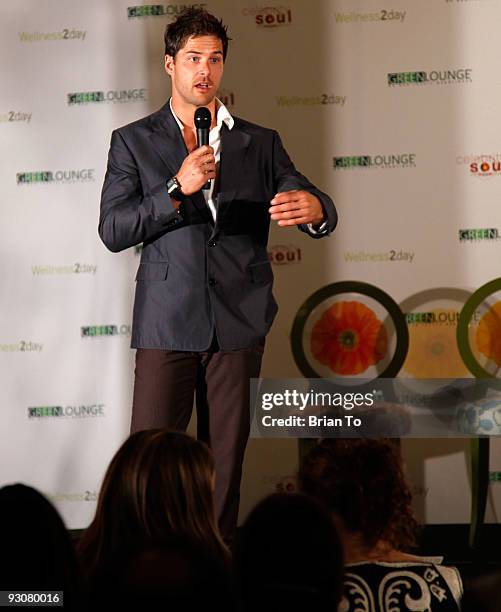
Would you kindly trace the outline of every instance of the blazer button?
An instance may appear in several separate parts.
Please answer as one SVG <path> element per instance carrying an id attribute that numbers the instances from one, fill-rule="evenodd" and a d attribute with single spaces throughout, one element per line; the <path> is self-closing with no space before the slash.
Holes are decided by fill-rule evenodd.
<path id="1" fill-rule="evenodd" d="M 215 247 L 217 244 L 218 243 L 214 240 L 209 240 L 207 244 L 208 244 L 209 247 Z"/>
<path id="2" fill-rule="evenodd" d="M 209 278 L 209 281 L 208 282 L 210 286 L 214 286 L 218 283 L 217 282 L 214 278 Z"/>

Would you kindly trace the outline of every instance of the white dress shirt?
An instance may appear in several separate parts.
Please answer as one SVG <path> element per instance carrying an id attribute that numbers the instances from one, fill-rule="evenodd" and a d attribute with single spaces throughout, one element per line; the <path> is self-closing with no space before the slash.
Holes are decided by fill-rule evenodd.
<path id="1" fill-rule="evenodd" d="M 217 110 L 216 117 L 216 126 L 209 131 L 209 145 L 214 149 L 214 153 L 216 164 L 216 169 L 220 160 L 221 150 L 221 138 L 220 133 L 223 122 L 231 130 L 234 125 L 234 120 L 227 109 L 221 101 L 216 98 L 216 106 Z M 210 180 L 210 189 L 202 191 L 213 218 L 215 222 L 216 219 L 216 205 L 213 196 L 215 180 Z M 184 126 L 176 115 L 172 107 L 172 97 L 169 102 L 171 111 L 182 133 L 184 132 Z"/>

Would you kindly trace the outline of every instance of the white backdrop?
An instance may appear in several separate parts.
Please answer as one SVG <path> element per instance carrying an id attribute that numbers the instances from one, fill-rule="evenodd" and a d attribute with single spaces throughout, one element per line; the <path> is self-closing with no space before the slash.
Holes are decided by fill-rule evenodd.
<path id="1" fill-rule="evenodd" d="M 331 239 L 314 242 L 294 229 L 272 228 L 269 253 L 274 266 L 279 314 L 268 340 L 262 375 L 269 377 L 296 377 L 302 374 L 292 355 L 290 332 L 301 305 L 318 289 L 343 280 L 363 281 L 384 290 L 407 312 L 458 312 L 470 293 L 499 274 L 499 245 L 496 233 L 468 231 L 500 228 L 501 128 L 497 113 L 501 86 L 498 67 L 501 2 L 494 0 L 392 0 L 391 5 L 373 0 L 297 0 L 265 7 L 255 2 L 215 0 L 202 4 L 228 24 L 232 40 L 220 96 L 233 114 L 278 129 L 298 168 L 335 200 L 341 220 Z M 1 6 L 0 168 L 2 240 L 0 244 L 2 268 L 0 338 L 3 414 L 0 436 L 0 483 L 22 481 L 36 486 L 52 499 L 71 528 L 85 527 L 90 521 L 104 468 L 129 429 L 134 354 L 129 348 L 134 278 L 140 256 L 135 248 L 119 254 L 108 253 L 97 237 L 99 202 L 111 130 L 158 109 L 169 96 L 169 82 L 163 70 L 163 28 L 184 4 L 134 5 L 125 0 L 21 0 Z M 422 522 L 468 522 L 470 497 L 465 440 L 406 440 L 403 445 L 416 494 L 415 506 Z M 241 519 L 261 495 L 291 485 L 298 451 L 294 440 L 251 440 L 243 482 Z M 400 375 L 410 377 L 468 376 L 456 346 L 454 315 L 449 325 L 410 325 L 410 351 Z M 496 521 L 501 498 L 493 482 L 487 519 Z M 296 339 L 323 376 L 336 372 L 313 361 L 306 338 Z M 490 466 L 495 476 L 501 468 L 501 456 L 495 443 Z M 381 320 L 384 313 L 371 297 L 361 300 Z M 356 295 L 336 297 L 352 304 Z M 499 365 L 500 357 L 491 354 L 489 362 Z"/>

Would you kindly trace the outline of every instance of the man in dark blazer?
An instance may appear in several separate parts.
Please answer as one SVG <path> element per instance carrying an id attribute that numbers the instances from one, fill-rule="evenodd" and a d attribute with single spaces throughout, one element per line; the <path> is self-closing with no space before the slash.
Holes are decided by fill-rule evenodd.
<path id="1" fill-rule="evenodd" d="M 131 344 L 137 350 L 131 431 L 156 427 L 187 428 L 196 392 L 199 437 L 207 441 L 213 450 L 216 470 L 215 499 L 221 532 L 228 542 L 232 541 L 237 519 L 242 464 L 249 431 L 249 378 L 259 376 L 265 337 L 278 309 L 272 294 L 273 275 L 267 253 L 270 218 L 285 226 L 295 225 L 316 238 L 330 234 L 338 221 L 333 202 L 295 169 L 276 132 L 232 116 L 215 95 L 221 79 L 228 43 L 225 25 L 203 9 L 188 9 L 165 29 L 165 66 L 172 83 L 172 99 L 157 112 L 113 132 L 106 176 L 102 193 L 99 233 L 106 246 L 115 252 L 143 243 L 141 261 L 138 269 Z M 209 109 L 212 119 L 208 146 L 197 147 L 194 126 L 194 111 L 201 106 Z M 202 189 L 209 180 L 210 189 Z"/>

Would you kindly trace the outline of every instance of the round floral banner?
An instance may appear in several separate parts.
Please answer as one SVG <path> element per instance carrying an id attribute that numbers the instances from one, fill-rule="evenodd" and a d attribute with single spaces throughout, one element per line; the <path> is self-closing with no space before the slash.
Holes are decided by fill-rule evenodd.
<path id="1" fill-rule="evenodd" d="M 326 286 L 312 294 L 299 309 L 294 321 L 291 334 L 291 342 L 294 358 L 299 369 L 306 377 L 369 379 L 396 376 L 406 356 L 408 344 L 408 332 L 404 315 L 394 300 L 380 289 L 367 283 L 352 281 L 344 281 Z"/>

